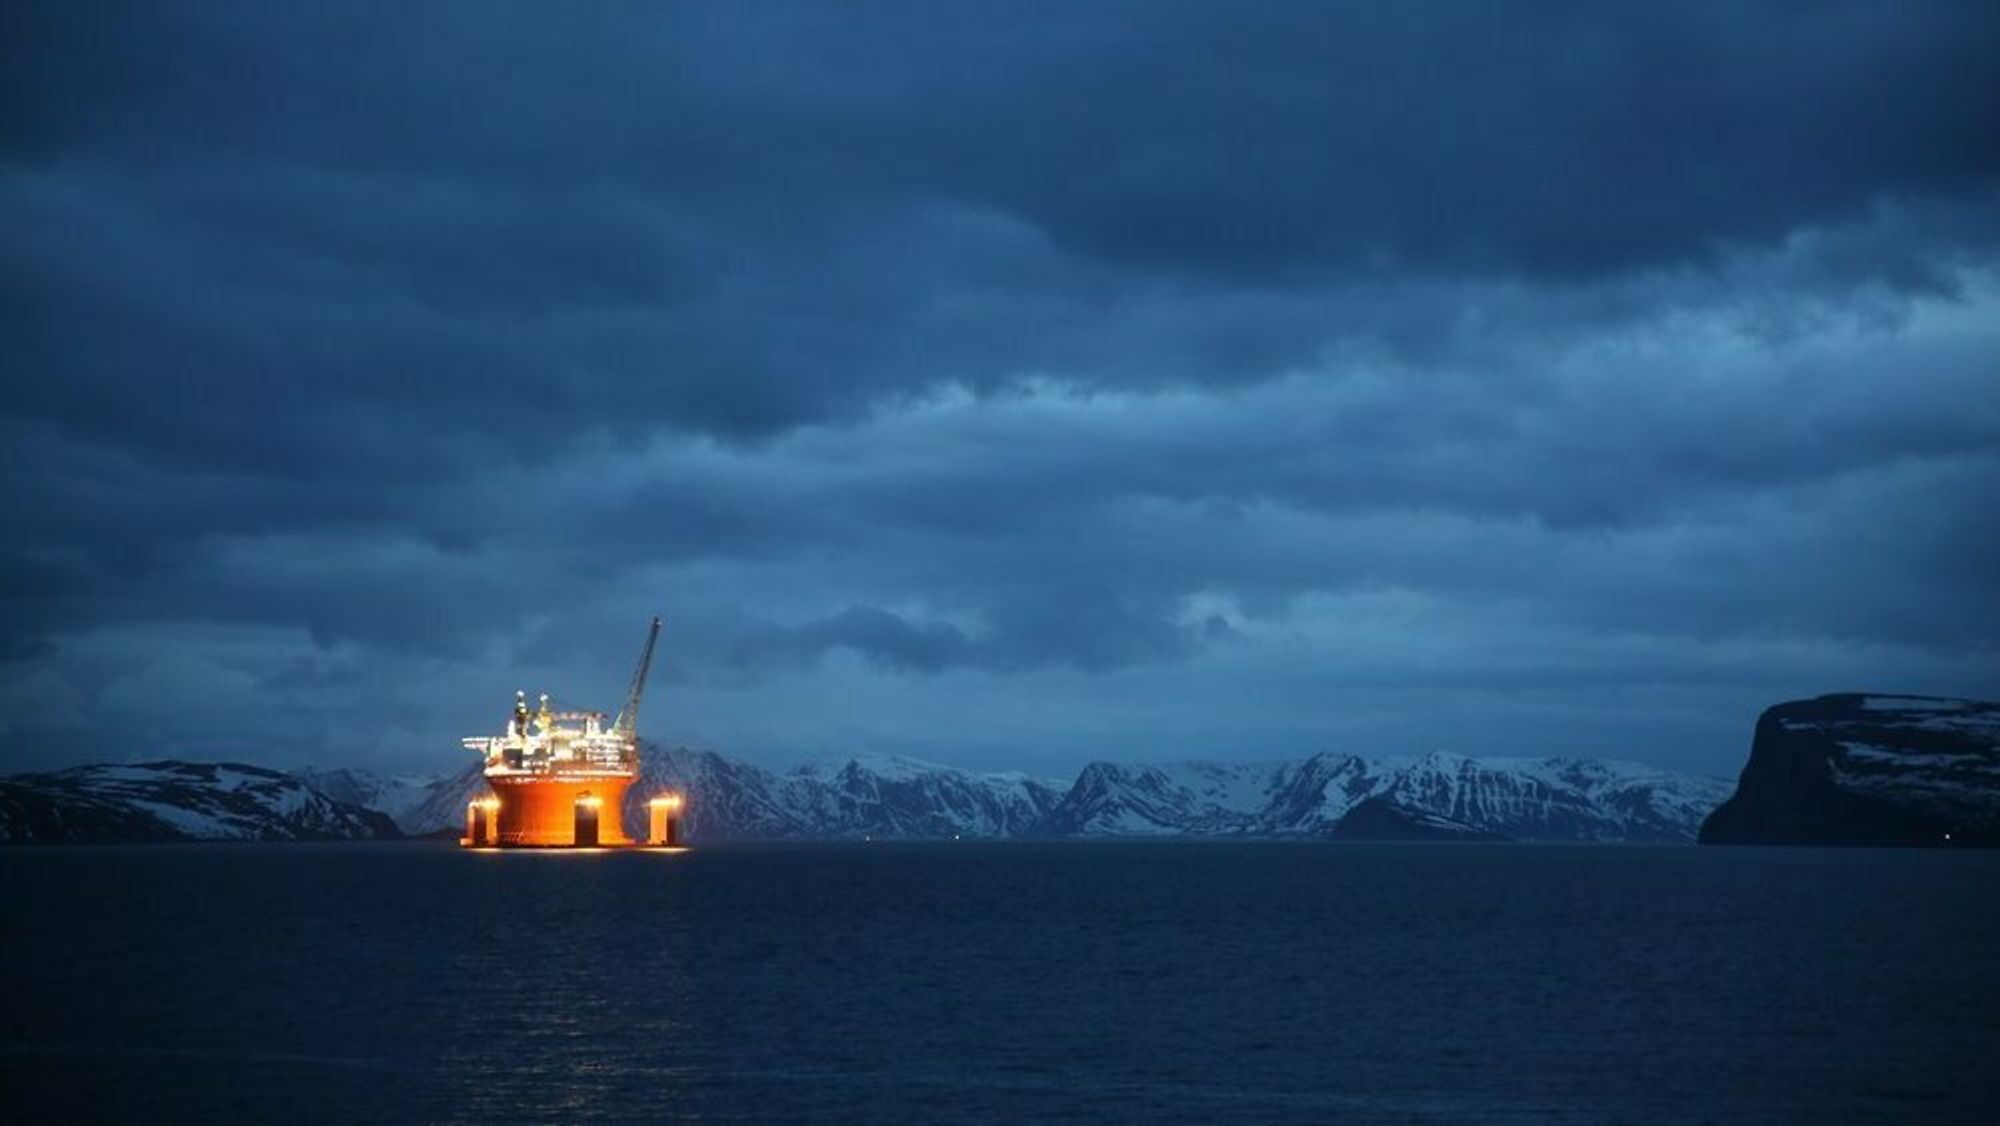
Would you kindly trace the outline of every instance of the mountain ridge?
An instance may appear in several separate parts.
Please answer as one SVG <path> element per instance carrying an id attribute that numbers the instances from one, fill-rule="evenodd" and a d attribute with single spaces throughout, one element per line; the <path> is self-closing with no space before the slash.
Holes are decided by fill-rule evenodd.
<path id="1" fill-rule="evenodd" d="M 691 839 L 723 840 L 1143 837 L 1352 838 L 1368 826 L 1375 835 L 1425 837 L 1456 834 L 1467 839 L 1692 841 L 1703 816 L 1728 795 L 1727 781 L 1612 760 L 1481 758 L 1439 754 L 1373 759 L 1339 753 L 1259 762 L 1089 763 L 1067 784 L 1014 772 L 979 772 L 896 756 L 829 756 L 780 772 L 706 751 L 653 746 L 642 757 L 641 775 L 626 794 L 627 824 L 643 824 L 643 802 L 664 789 L 689 795 L 684 827 Z M 424 833 L 461 823 L 466 803 L 486 793 L 476 764 L 441 779 L 421 803 L 392 812 L 405 832 Z M 1339 828 L 1351 810 L 1372 801 L 1362 823 Z"/>
<path id="2" fill-rule="evenodd" d="M 1090 762 L 1069 782 L 1014 772 L 983 772 L 874 753 L 823 756 L 779 772 L 705 750 L 649 745 L 622 811 L 628 827 L 645 824 L 644 801 L 667 789 L 688 795 L 682 828 L 690 840 L 1105 838 L 1438 839 L 1743 843 L 2000 844 L 2000 704 L 1954 698 L 1844 693 L 1778 704 L 1762 713 L 1739 783 L 1613 759 L 1476 757 L 1447 753 L 1377 757 L 1332 752 L 1263 761 Z M 0 842 L 378 839 L 449 832 L 462 825 L 467 802 L 488 792 L 479 763 L 442 775 L 384 774 L 345 766 L 284 771 L 238 763 L 164 761 L 99 765 L 0 777 Z"/>
<path id="3" fill-rule="evenodd" d="M 113 841 L 154 842 L 209 840 L 319 840 L 392 839 L 403 835 L 385 812 L 334 799 L 289 773 L 242 763 L 162 760 L 144 763 L 83 765 L 58 771 L 0 776 L 0 843 L 91 843 Z"/>
<path id="4" fill-rule="evenodd" d="M 628 826 L 645 825 L 644 802 L 666 789 L 689 796 L 682 829 L 690 840 L 1194 838 L 1560 840 L 1691 842 L 1705 813 L 1728 795 L 1726 781 L 1608 760 L 1480 758 L 1444 754 L 1383 758 L 1330 753 L 1261 762 L 1089 763 L 1068 783 L 1015 772 L 978 772 L 904 757 L 865 754 L 823 757 L 780 772 L 707 751 L 649 746 L 621 810 Z M 162 762 L 135 766 L 102 765 L 0 780 L 0 840 L 347 839 L 430 835 L 462 826 L 467 803 L 489 792 L 478 762 L 440 776 L 385 775 L 354 768 L 315 768 L 288 773 L 234 764 Z M 155 791 L 132 789 L 150 779 Z"/>

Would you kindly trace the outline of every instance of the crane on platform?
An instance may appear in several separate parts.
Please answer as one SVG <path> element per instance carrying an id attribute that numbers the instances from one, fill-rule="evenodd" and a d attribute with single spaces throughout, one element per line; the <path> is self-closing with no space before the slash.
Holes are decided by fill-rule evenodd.
<path id="1" fill-rule="evenodd" d="M 637 745 L 636 722 L 657 639 L 661 626 L 661 619 L 656 616 L 651 621 L 647 639 L 637 666 L 634 672 L 625 702 L 614 722 L 612 731 L 614 735 L 627 741 L 632 747 Z"/>

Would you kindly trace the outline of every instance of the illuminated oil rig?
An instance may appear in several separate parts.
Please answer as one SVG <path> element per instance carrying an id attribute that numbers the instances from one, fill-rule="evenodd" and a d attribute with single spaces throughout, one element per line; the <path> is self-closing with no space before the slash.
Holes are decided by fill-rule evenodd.
<path id="1" fill-rule="evenodd" d="M 546 692 L 532 712 L 525 693 L 518 691 L 505 736 L 464 738 L 463 746 L 484 756 L 484 775 L 493 793 L 468 804 L 466 833 L 460 844 L 470 847 L 610 847 L 640 845 L 625 833 L 622 810 L 624 795 L 639 773 L 637 718 L 661 622 L 654 617 L 623 708 L 607 730 L 601 711 L 552 711 Z M 650 800 L 647 845 L 678 847 L 681 795 L 667 793 Z"/>

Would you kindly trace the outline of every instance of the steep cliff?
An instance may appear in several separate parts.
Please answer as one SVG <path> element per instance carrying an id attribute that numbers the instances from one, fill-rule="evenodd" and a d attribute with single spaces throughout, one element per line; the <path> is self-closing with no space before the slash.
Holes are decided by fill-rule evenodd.
<path id="1" fill-rule="evenodd" d="M 1946 845 L 2000 847 L 2000 703 L 1926 697 L 1843 694 L 1781 704 L 1767 710 L 1758 720 L 1750 756 L 1734 795 L 1714 810 L 1702 827 L 1700 842 L 1720 844 Z"/>

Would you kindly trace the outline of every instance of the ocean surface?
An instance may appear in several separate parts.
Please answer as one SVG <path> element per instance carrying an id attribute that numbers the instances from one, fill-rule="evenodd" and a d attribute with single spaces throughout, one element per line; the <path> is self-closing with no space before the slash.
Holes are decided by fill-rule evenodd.
<path id="1" fill-rule="evenodd" d="M 438 843 L 47 848 L 0 850 L 0 1120 L 449 1122 L 695 1119 L 738 1122 L 1028 1120 L 1467 1123 L 1994 1122 L 2000 1103 L 2000 853 L 1428 844 L 853 844 L 704 848 L 684 853 L 469 853 Z"/>

